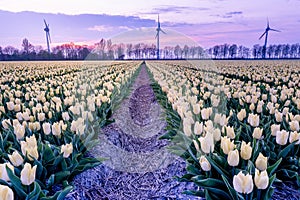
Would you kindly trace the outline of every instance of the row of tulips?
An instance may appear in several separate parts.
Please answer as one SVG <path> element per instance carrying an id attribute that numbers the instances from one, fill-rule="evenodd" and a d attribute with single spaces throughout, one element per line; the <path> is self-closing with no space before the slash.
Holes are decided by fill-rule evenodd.
<path id="1" fill-rule="evenodd" d="M 299 75 L 296 69 L 300 65 L 285 67 L 268 67 L 260 63 L 246 65 L 242 63 L 240 68 L 237 62 L 233 67 L 232 62 L 226 65 L 223 61 L 214 65 L 210 60 L 200 63 L 174 62 L 151 62 L 147 64 L 156 84 L 152 86 L 165 109 L 168 123 L 168 133 L 163 138 L 173 140 L 173 146 L 169 148 L 175 153 L 186 159 L 188 173 L 182 177 L 177 178 L 182 181 L 192 181 L 205 190 L 189 191 L 186 193 L 213 199 L 267 199 L 272 196 L 274 189 L 272 185 L 276 181 L 291 179 L 299 182 L 299 145 L 300 141 L 299 124 L 299 88 L 298 83 L 294 81 Z M 273 82 L 263 79 L 262 75 L 267 72 Z M 266 72 L 254 66 L 261 65 Z"/>
<path id="2" fill-rule="evenodd" d="M 1 199 L 63 199 L 72 189 L 68 182 L 73 176 L 100 163 L 102 158 L 87 157 L 86 152 L 98 143 L 98 134 L 101 127 L 107 124 L 115 106 L 127 95 L 129 86 L 132 82 L 139 66 L 137 62 L 120 63 L 90 62 L 83 63 L 73 62 L 55 62 L 45 63 L 2 63 L 0 73 L 4 75 L 0 79 L 1 92 L 0 97 L 0 117 L 1 121 L 0 130 L 0 193 Z"/>

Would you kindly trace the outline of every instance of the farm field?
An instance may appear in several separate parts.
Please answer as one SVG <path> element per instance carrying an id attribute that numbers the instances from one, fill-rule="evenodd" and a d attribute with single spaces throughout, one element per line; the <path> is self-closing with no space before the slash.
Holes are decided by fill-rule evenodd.
<path id="1" fill-rule="evenodd" d="M 300 199 L 300 168 L 299 149 L 300 139 L 300 60 L 256 61 L 165 61 L 93 61 L 77 62 L 73 61 L 57 62 L 0 62 L 0 153 L 0 192 L 4 199 L 181 199 Z"/>

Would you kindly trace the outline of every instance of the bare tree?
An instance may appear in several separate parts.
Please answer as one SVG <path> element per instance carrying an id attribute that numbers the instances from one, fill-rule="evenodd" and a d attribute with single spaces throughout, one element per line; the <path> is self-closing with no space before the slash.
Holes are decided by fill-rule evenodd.
<path id="1" fill-rule="evenodd" d="M 22 42 L 23 51 L 28 55 L 29 53 L 33 51 L 34 47 L 28 40 L 27 38 L 24 38 Z"/>

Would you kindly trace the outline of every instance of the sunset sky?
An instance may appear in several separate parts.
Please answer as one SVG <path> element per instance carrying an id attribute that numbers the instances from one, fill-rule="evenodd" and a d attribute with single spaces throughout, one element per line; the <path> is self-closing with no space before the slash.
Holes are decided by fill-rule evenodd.
<path id="1" fill-rule="evenodd" d="M 87 0 L 83 1 L 75 0 L 28 0 L 24 1 L 12 0 L 0 0 L 0 46 L 4 47 L 10 45 L 20 48 L 22 39 L 26 37 L 32 44 L 45 46 L 44 17 L 50 25 L 50 32 L 53 46 L 57 44 L 73 42 L 91 44 L 98 42 L 101 38 L 110 39 L 114 42 L 142 42 L 155 44 L 155 28 L 158 14 L 160 14 L 161 27 L 167 34 L 161 37 L 162 45 L 190 44 L 194 42 L 204 47 L 209 47 L 217 44 L 230 43 L 242 44 L 251 47 L 255 44 L 264 44 L 259 38 L 266 28 L 267 18 L 269 18 L 271 28 L 281 30 L 280 34 L 276 32 L 270 33 L 269 42 L 275 44 L 300 43 L 300 0 L 193 0 L 164 0 L 156 1 L 150 0 L 146 1 L 138 0 Z"/>

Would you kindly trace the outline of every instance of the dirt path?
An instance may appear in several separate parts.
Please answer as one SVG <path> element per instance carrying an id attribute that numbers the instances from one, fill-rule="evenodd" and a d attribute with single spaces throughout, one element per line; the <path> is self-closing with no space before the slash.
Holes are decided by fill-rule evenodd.
<path id="1" fill-rule="evenodd" d="M 75 177 L 73 183 L 76 189 L 68 195 L 66 199 L 148 199 L 197 199 L 197 198 L 180 194 L 187 189 L 196 189 L 192 183 L 179 183 L 172 177 L 184 175 L 185 171 L 185 165 L 184 160 L 169 153 L 166 148 L 169 143 L 165 140 L 159 140 L 158 137 L 163 134 L 166 123 L 162 115 L 162 109 L 155 99 L 154 93 L 150 85 L 151 82 L 147 73 L 145 66 L 142 66 L 140 73 L 132 87 L 133 91 L 129 97 L 123 101 L 119 108 L 113 116 L 116 121 L 103 129 L 103 134 L 100 134 L 100 144 L 93 149 L 91 154 L 96 157 L 104 157 L 109 159 L 104 163 Z"/>

